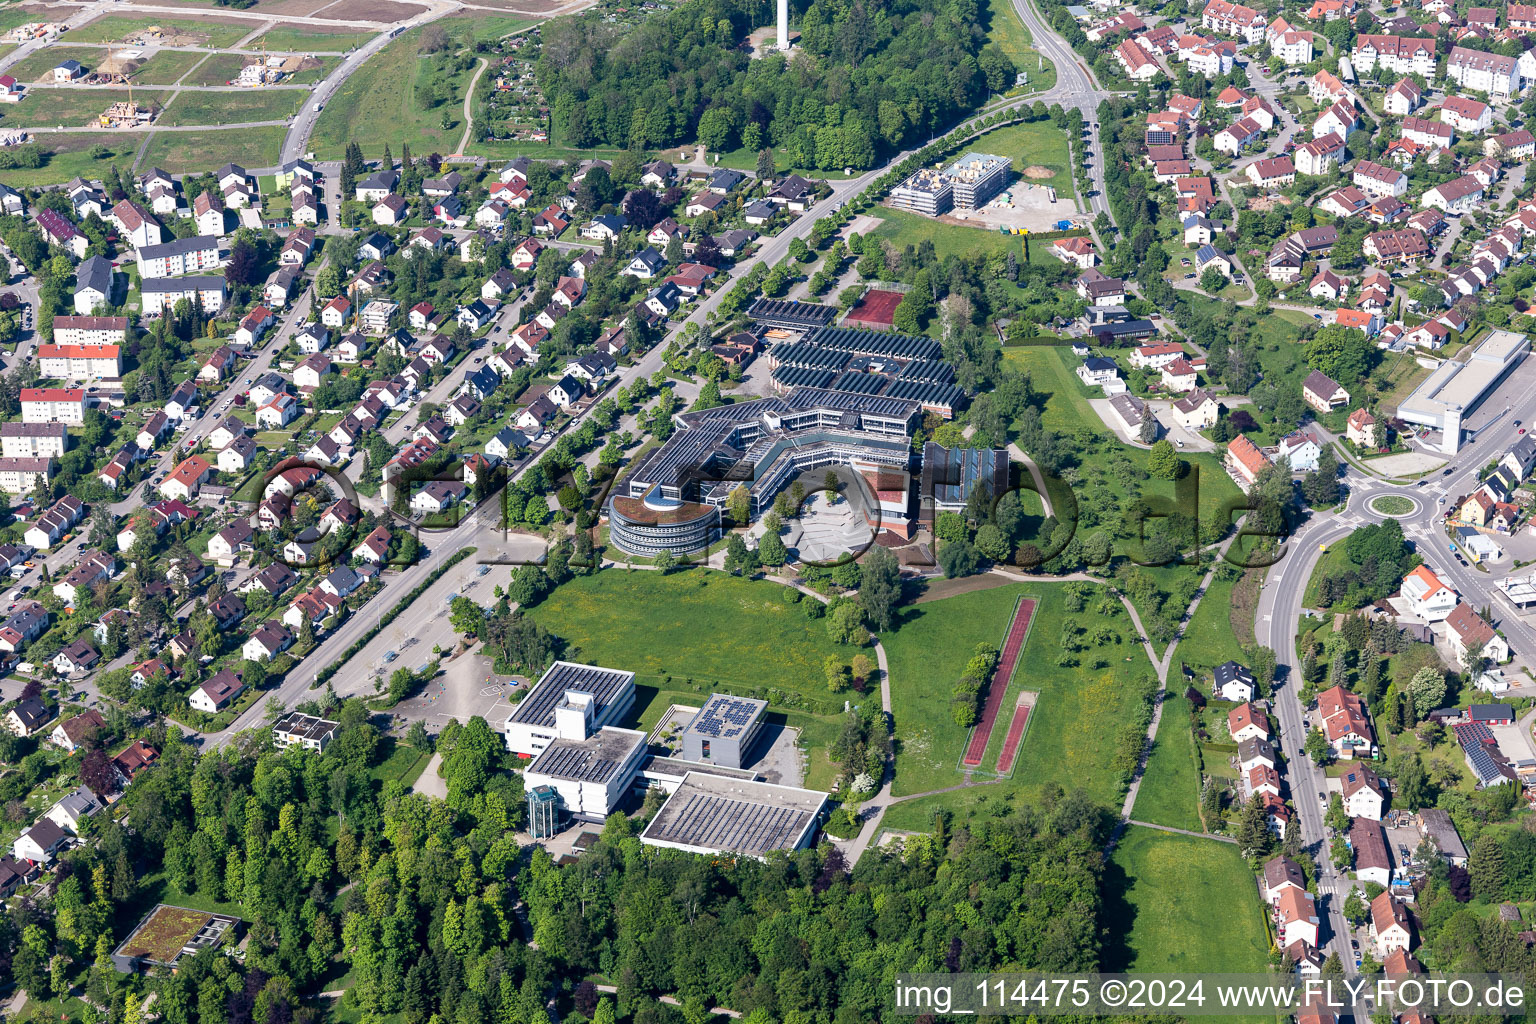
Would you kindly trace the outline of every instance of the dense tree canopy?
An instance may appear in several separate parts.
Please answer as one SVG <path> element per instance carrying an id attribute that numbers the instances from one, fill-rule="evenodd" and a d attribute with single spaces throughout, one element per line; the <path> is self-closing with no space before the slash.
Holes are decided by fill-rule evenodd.
<path id="1" fill-rule="evenodd" d="M 555 20 L 546 26 L 538 71 L 562 143 L 577 149 L 599 144 L 659 148 L 700 140 L 713 150 L 770 146 L 795 165 L 825 169 L 874 167 L 879 155 L 925 137 L 977 106 L 989 89 L 1007 88 L 1015 75 L 1009 60 L 993 47 L 986 47 L 976 0 L 906 0 L 880 5 L 812 2 L 800 18 L 799 54 L 787 70 L 779 56 L 752 60 L 738 45 L 753 27 L 771 22 L 773 7 L 751 0 L 707 0 L 622 29 L 596 16 Z"/>

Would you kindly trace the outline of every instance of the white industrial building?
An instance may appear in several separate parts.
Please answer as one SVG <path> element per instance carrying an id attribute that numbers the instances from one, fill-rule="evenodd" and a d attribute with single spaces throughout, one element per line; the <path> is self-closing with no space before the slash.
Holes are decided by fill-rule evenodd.
<path id="1" fill-rule="evenodd" d="M 1440 448 L 1446 454 L 1456 454 L 1462 440 L 1462 423 L 1529 352 L 1530 344 L 1527 335 L 1505 330 L 1491 332 L 1464 363 L 1448 360 L 1440 365 L 1398 408 L 1398 417 L 1411 424 L 1427 426 L 1442 433 Z"/>
<path id="2" fill-rule="evenodd" d="M 537 757 L 557 739 L 584 738 L 594 732 L 622 721 L 633 705 L 635 696 L 634 673 L 630 672 L 557 660 L 507 718 L 504 730 L 508 751 L 523 757 Z"/>

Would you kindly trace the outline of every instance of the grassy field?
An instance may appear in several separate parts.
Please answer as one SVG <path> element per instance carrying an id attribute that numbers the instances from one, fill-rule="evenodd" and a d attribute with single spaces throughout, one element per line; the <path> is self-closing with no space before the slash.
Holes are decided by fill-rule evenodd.
<path id="1" fill-rule="evenodd" d="M 14 169 L 3 172 L 6 184 L 19 188 L 58 183 L 74 177 L 99 178 L 114 163 L 125 169 L 130 163 L 142 137 L 138 135 L 116 136 L 79 133 L 45 135 L 37 145 L 48 155 L 43 165 L 37 168 Z"/>
<path id="2" fill-rule="evenodd" d="M 158 166 L 170 173 L 182 173 L 205 170 L 230 162 L 255 167 L 277 165 L 286 128 L 279 125 L 258 128 L 213 130 L 198 132 L 155 132 L 146 147 L 142 162 L 143 167 Z"/>
<path id="3" fill-rule="evenodd" d="M 766 581 L 749 582 L 712 572 L 683 572 L 666 575 L 649 571 L 606 570 L 590 577 L 577 577 L 551 594 L 529 614 L 568 644 L 562 658 L 631 670 L 647 682 L 669 688 L 723 684 L 741 692 L 781 688 L 824 701 L 835 699 L 826 689 L 823 661 L 830 654 L 848 662 L 856 650 L 830 641 L 823 619 L 808 619 L 800 605 L 786 602 L 784 586 Z"/>
<path id="4" fill-rule="evenodd" d="M 208 55 L 206 60 L 196 68 L 195 72 L 188 78 L 186 84 L 200 86 L 223 86 L 238 76 L 246 61 L 244 55 L 237 53 L 221 53 Z"/>
<path id="5" fill-rule="evenodd" d="M 1111 938 L 1102 955 L 1102 970 L 1173 974 L 1201 972 L 1265 972 L 1270 944 L 1253 876 L 1234 845 L 1133 826 L 1127 830 L 1113 856 L 1106 877 L 1108 897 L 1104 920 Z"/>
<path id="6" fill-rule="evenodd" d="M 1053 186 L 1064 200 L 1075 199 L 1076 195 L 1071 169 L 1070 151 L 1066 134 L 1048 120 L 1001 127 L 979 137 L 967 148 L 1013 158 L 1014 188 L 1032 182 Z M 1041 166 L 1056 172 L 1054 177 L 1046 179 L 1022 178 L 1024 169 L 1031 166 Z"/>
<path id="7" fill-rule="evenodd" d="M 104 43 L 120 41 L 129 34 L 153 26 L 158 26 L 167 33 L 203 37 L 203 44 L 215 48 L 227 47 L 238 41 L 252 30 L 254 23 L 217 21 L 210 18 L 182 19 L 151 16 L 137 17 L 112 15 L 98 19 L 69 32 L 68 37 L 72 42 L 95 42 Z"/>
<path id="8" fill-rule="evenodd" d="M 1199 671 L 1207 671 L 1229 660 L 1244 661 L 1244 656 L 1230 620 L 1234 582 L 1222 579 L 1220 573 L 1212 580 L 1176 651 L 1177 661 L 1187 664 Z"/>
<path id="9" fill-rule="evenodd" d="M 1032 36 L 1008 0 L 993 0 L 987 7 L 986 13 L 988 37 L 1019 69 L 1028 74 L 1028 83 L 1020 92 L 1044 91 L 1053 87 L 1056 81 L 1056 71 L 1052 62 L 1045 62 L 1033 45 Z"/>
<path id="10" fill-rule="evenodd" d="M 222 86 L 235 79 L 246 62 L 246 57 L 238 53 L 211 54 L 186 81 L 186 85 Z M 338 57 L 316 58 L 322 66 L 299 72 L 285 80 L 285 84 L 311 84 L 323 80 L 342 58 Z"/>
<path id="11" fill-rule="evenodd" d="M 71 90 L 61 89 L 37 89 L 22 103 L 6 107 L 0 117 L 0 127 L 50 127 L 54 126 L 79 127 L 95 120 L 111 103 L 128 100 L 128 89 Z M 134 89 L 133 93 L 135 101 L 163 103 L 171 96 L 167 91 Z"/>
<path id="12" fill-rule="evenodd" d="M 332 32 L 300 25 L 276 26 L 254 40 L 249 46 L 256 48 L 264 46 L 270 51 L 326 52 L 345 52 L 363 45 L 377 33 L 363 32 Z"/>
<path id="13" fill-rule="evenodd" d="M 200 64 L 207 55 L 195 52 L 163 50 L 152 57 L 133 75 L 134 84 L 167 85 L 179 83 L 184 76 Z"/>
<path id="14" fill-rule="evenodd" d="M 397 149 L 404 142 L 421 152 L 451 152 L 462 134 L 463 98 L 474 68 L 454 75 L 440 94 L 444 101 L 435 109 L 426 109 L 417 97 L 417 83 L 434 77 L 435 58 L 418 56 L 421 29 L 403 34 L 363 64 L 328 101 L 315 126 L 310 146 L 320 160 L 339 158 L 348 140 L 364 140 L 366 156 L 376 157 L 386 143 Z M 440 125 L 445 112 L 454 125 L 446 131 Z M 462 31 L 471 32 L 470 23 L 463 22 Z"/>
<path id="15" fill-rule="evenodd" d="M 932 242 L 939 258 L 949 255 L 980 254 L 1011 250 L 1022 254 L 1022 239 L 1017 236 L 1007 236 L 991 229 L 947 224 L 911 212 L 883 207 L 871 212 L 873 216 L 881 217 L 882 223 L 867 235 L 869 239 L 888 240 L 899 249 L 927 240 Z"/>
<path id="16" fill-rule="evenodd" d="M 165 126 L 206 126 L 282 120 L 294 114 L 309 94 L 303 90 L 289 89 L 285 90 L 223 92 L 181 92 L 167 108 L 158 123 Z"/>
<path id="17" fill-rule="evenodd" d="M 537 20 L 512 14 L 496 15 L 487 14 L 485 7 L 471 10 L 465 10 L 440 20 L 436 24 L 442 27 L 451 41 L 461 46 L 471 46 L 478 41 L 494 41 L 537 24 Z"/>
<path id="18" fill-rule="evenodd" d="M 1061 667 L 1055 663 L 1065 612 L 1062 583 L 1034 582 L 974 592 L 912 606 L 904 611 L 898 629 L 881 637 L 891 672 L 892 709 L 899 739 L 893 792 L 901 796 L 960 784 L 959 758 L 970 731 L 955 724 L 950 713 L 950 685 L 959 677 L 977 642 L 1000 643 L 1018 596 L 1029 593 L 1040 598 L 1025 651 L 1009 695 L 1024 687 L 1040 692 L 1011 780 L 896 805 L 887 815 L 884 823 L 893 828 L 927 828 L 935 807 L 957 808 L 988 798 L 1034 797 L 1049 783 L 1082 790 L 1105 805 L 1116 801 L 1124 785 L 1113 763 L 1114 741 L 1121 725 L 1135 717 L 1139 695 L 1152 672 L 1141 649 L 1127 641 L 1132 630 L 1127 615 L 1097 620 L 1090 610 L 1073 617 L 1109 626 L 1120 642 L 1082 652 L 1079 666 Z M 1012 701 L 1005 698 L 983 766 L 990 770 L 1012 714 Z M 1095 587 L 1086 607 L 1093 610 L 1102 592 Z"/>
<path id="19" fill-rule="evenodd" d="M 1159 728 L 1132 813 L 1133 819 L 1196 831 L 1203 830 L 1198 808 L 1200 792 L 1200 777 L 1195 758 L 1193 733 L 1190 727 L 1191 705 L 1184 696 L 1170 694 L 1164 701 Z"/>

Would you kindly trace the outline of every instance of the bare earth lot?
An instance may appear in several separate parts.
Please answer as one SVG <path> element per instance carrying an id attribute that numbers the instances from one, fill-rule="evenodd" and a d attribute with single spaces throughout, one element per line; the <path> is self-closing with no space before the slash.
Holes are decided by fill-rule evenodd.
<path id="1" fill-rule="evenodd" d="M 370 21 L 389 23 L 407 20 L 422 12 L 421 6 L 388 0 L 339 0 L 314 16 L 342 21 Z"/>

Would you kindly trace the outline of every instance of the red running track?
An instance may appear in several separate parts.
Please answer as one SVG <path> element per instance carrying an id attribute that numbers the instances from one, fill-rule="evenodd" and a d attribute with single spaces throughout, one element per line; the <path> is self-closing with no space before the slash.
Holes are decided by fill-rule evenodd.
<path id="1" fill-rule="evenodd" d="M 963 759 L 965 765 L 974 767 L 981 764 L 1009 681 L 1013 674 L 1026 637 L 1036 602 L 1029 597 L 1021 601 L 1012 620 L 989 687 L 986 703 Z"/>
<path id="2" fill-rule="evenodd" d="M 1005 775 L 1010 772 L 1021 740 L 1030 710 L 1029 706 L 1023 705 L 1022 698 L 1016 707 L 998 764 L 998 774 Z"/>

